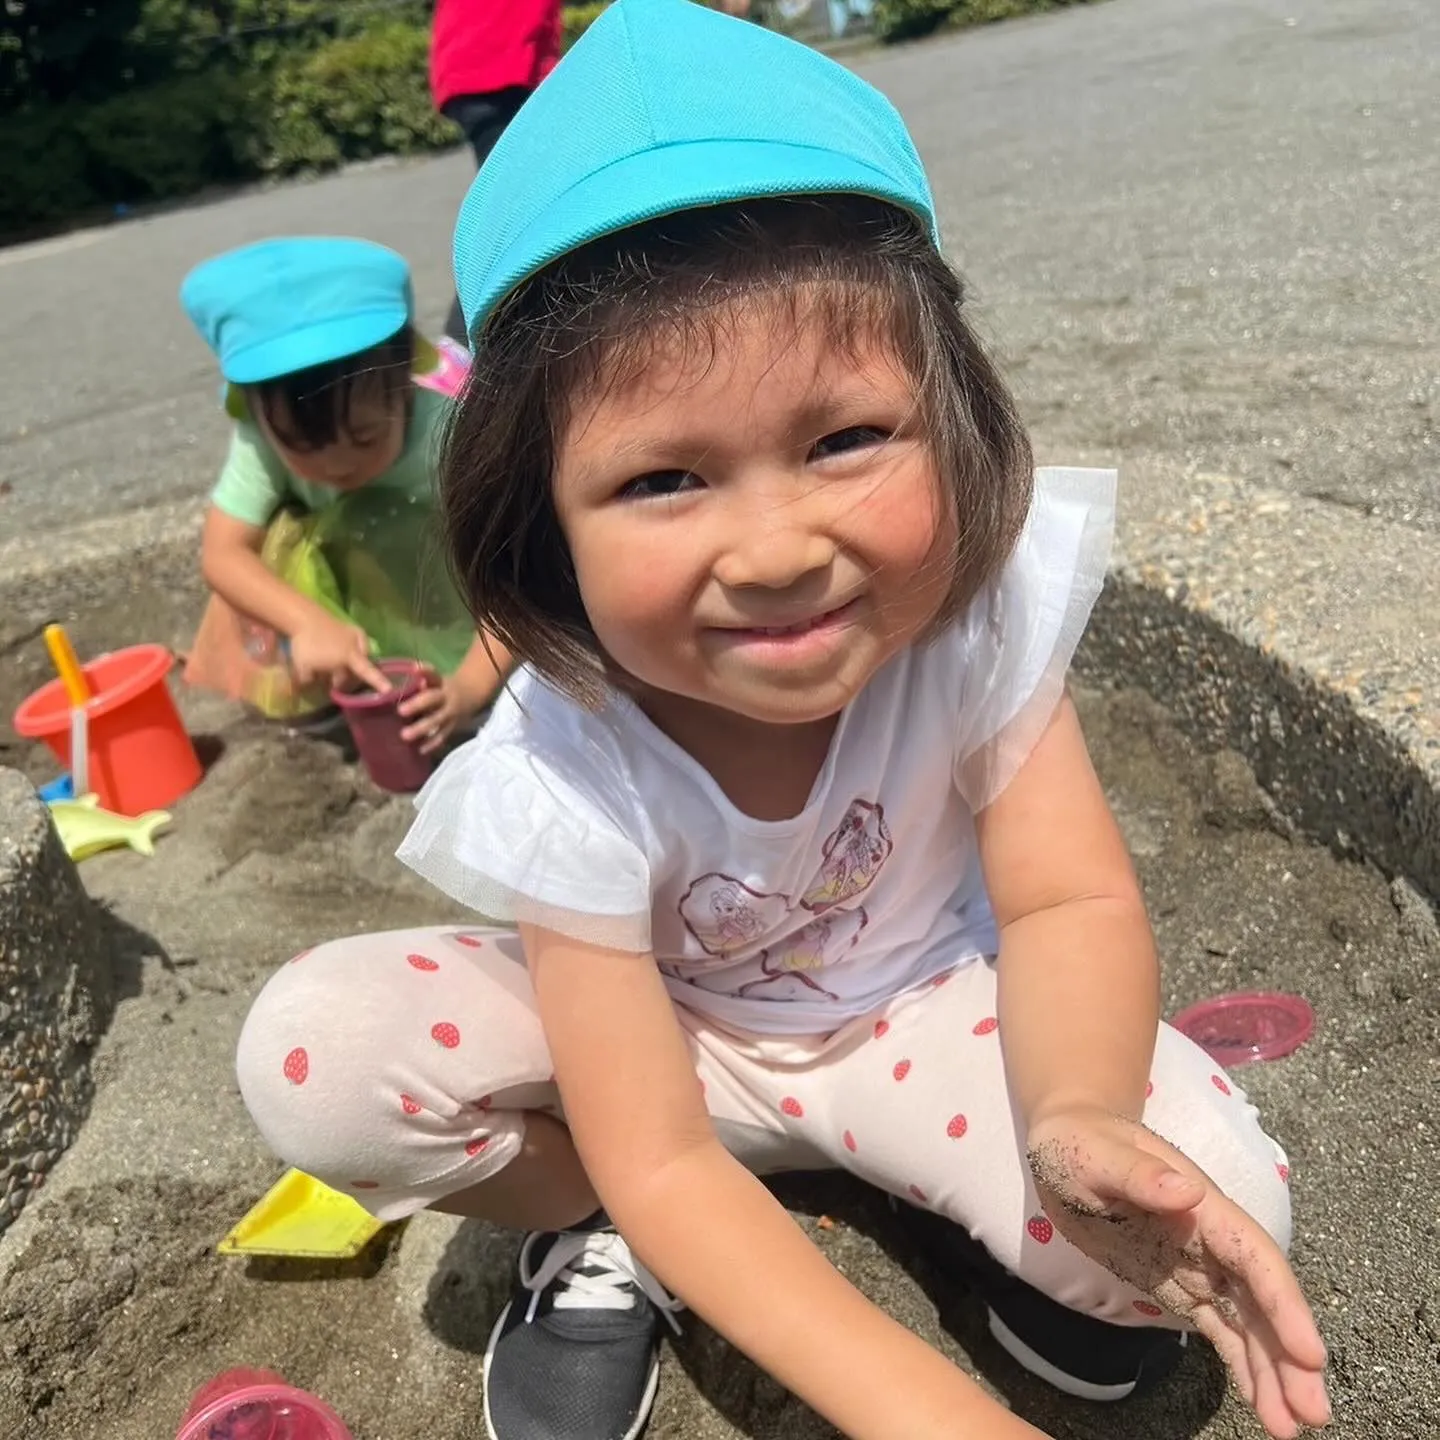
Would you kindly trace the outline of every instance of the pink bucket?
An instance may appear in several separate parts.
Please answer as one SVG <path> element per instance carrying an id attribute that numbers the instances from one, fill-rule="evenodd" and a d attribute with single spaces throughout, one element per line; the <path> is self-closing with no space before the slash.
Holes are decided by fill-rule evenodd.
<path id="1" fill-rule="evenodd" d="M 196 1392 L 175 1440 L 354 1440 L 348 1428 L 322 1400 L 291 1386 L 272 1371 L 236 1368 L 216 1377 Z"/>

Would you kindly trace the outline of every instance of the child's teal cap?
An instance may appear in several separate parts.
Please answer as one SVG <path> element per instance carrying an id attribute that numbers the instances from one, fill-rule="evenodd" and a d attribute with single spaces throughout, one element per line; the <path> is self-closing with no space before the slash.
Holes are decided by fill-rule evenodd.
<path id="1" fill-rule="evenodd" d="M 932 197 L 919 157 L 897 111 L 877 90 L 810 47 L 688 0 L 617 0 L 592 25 L 511 122 L 470 187 L 457 221 L 454 258 L 458 292 L 471 336 L 511 289 L 556 259 L 590 241 L 664 214 L 767 196 L 843 193 L 876 197 L 915 213 L 939 242 Z"/>
<path id="2" fill-rule="evenodd" d="M 397 253 L 368 241 L 339 237 L 289 237 L 266 240 L 232 250 L 201 263 L 186 276 L 180 288 L 180 303 L 218 359 L 224 379 L 240 385 L 265 381 L 359 353 L 393 336 L 409 323 L 412 311 L 411 277 L 407 262 Z"/>

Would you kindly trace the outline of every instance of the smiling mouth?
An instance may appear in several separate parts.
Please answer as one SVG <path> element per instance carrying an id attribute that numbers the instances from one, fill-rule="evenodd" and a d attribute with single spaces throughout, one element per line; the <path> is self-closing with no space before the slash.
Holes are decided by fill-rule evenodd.
<path id="1" fill-rule="evenodd" d="M 836 623 L 846 618 L 857 602 L 853 599 L 844 604 L 816 615 L 784 625 L 736 627 L 730 632 L 737 635 L 760 636 L 768 638 L 801 635 Z"/>

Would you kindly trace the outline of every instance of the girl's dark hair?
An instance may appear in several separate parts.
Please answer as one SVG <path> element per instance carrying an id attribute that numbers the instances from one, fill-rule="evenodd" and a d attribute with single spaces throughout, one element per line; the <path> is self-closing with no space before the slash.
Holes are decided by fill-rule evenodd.
<path id="1" fill-rule="evenodd" d="M 758 200 L 677 214 L 638 226 L 570 253 L 526 281 L 505 299 L 476 336 L 474 362 L 447 437 L 441 468 L 441 513 L 452 571 L 476 621 L 562 691 L 588 705 L 603 697 L 607 665 L 586 614 L 551 492 L 558 445 L 573 406 L 598 386 L 622 386 L 642 371 L 663 338 L 716 347 L 738 303 L 756 297 L 799 327 L 822 322 L 828 343 L 855 351 L 874 342 L 885 343 L 914 383 L 917 404 L 959 537 L 954 556 L 944 557 L 953 582 L 935 626 L 953 618 L 997 572 L 1012 548 L 1028 510 L 1032 480 L 1031 448 L 1010 394 L 962 314 L 963 286 L 914 217 L 884 202 L 850 196 Z"/>
<path id="2" fill-rule="evenodd" d="M 380 396 L 387 406 L 398 401 L 408 406 L 411 399 L 411 374 L 414 355 L 414 335 L 408 324 L 389 338 L 356 354 L 243 387 L 252 410 L 263 415 L 272 432 L 285 445 L 299 452 L 314 452 L 354 436 L 353 411 L 357 401 Z"/>

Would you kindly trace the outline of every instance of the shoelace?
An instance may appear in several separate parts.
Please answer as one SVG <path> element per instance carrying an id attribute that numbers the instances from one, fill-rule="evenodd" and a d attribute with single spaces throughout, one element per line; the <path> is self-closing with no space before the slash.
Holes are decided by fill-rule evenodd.
<path id="1" fill-rule="evenodd" d="M 559 1233 L 538 1267 L 531 1269 L 530 1255 L 541 1234 L 533 1233 L 524 1241 L 519 1258 L 520 1283 L 532 1293 L 525 1319 L 528 1324 L 534 1319 L 542 1292 L 554 1284 L 554 1308 L 629 1310 L 634 1307 L 633 1285 L 645 1294 L 678 1336 L 682 1332 L 673 1312 L 685 1308 L 633 1254 L 623 1238 L 613 1229 L 587 1232 L 569 1231 Z"/>

